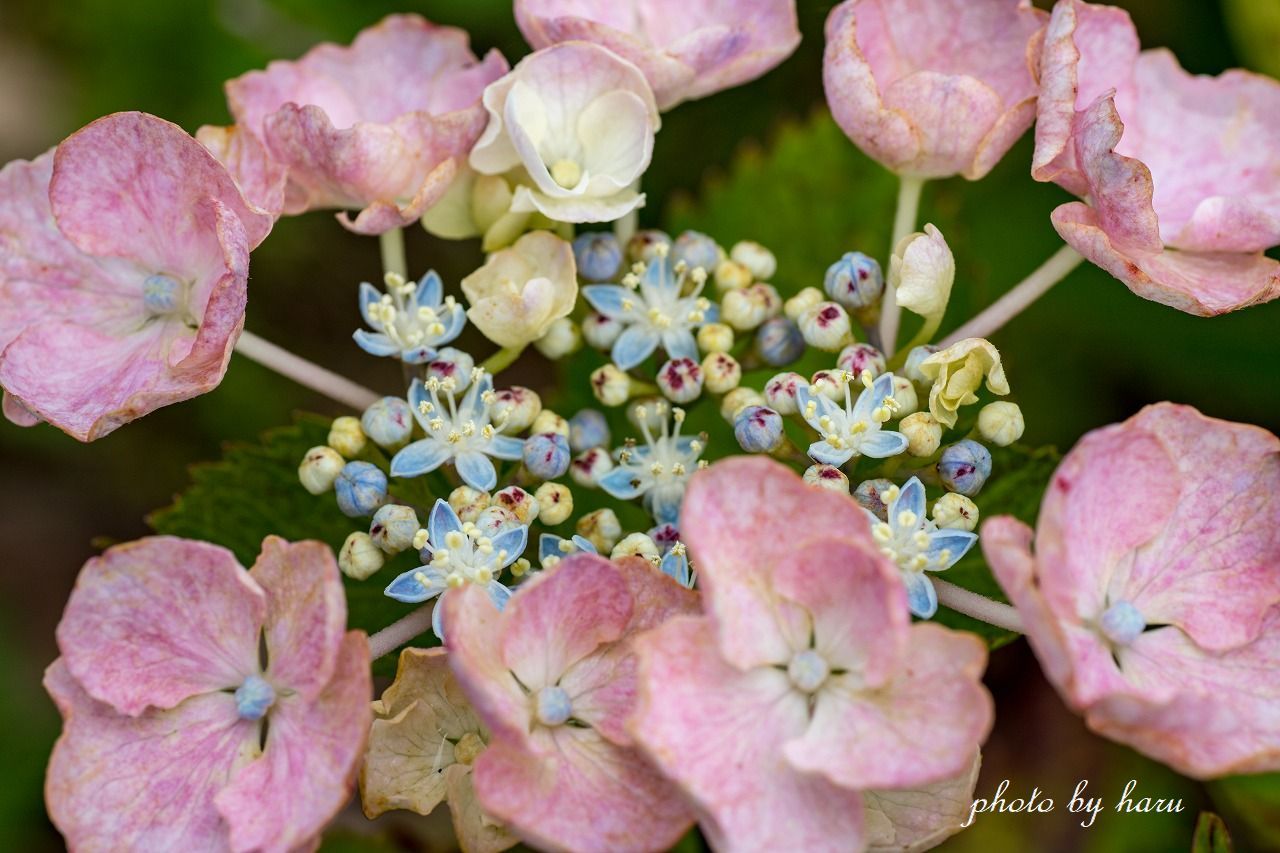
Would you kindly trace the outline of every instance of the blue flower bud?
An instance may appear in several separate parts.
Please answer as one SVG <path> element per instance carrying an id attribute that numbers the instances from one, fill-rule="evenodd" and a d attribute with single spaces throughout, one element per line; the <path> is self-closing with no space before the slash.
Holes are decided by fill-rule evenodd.
<path id="1" fill-rule="evenodd" d="M 764 406 L 755 405 L 744 408 L 734 419 L 734 434 L 741 448 L 749 453 L 758 453 L 769 452 L 775 449 L 783 442 L 783 418 L 774 410 Z"/>
<path id="2" fill-rule="evenodd" d="M 582 409 L 570 419 L 569 445 L 574 452 L 582 452 L 593 448 L 607 446 L 610 441 L 610 430 L 605 416 L 597 410 L 591 409 Z"/>
<path id="3" fill-rule="evenodd" d="M 720 262 L 722 255 L 720 248 L 712 238 L 700 232 L 688 230 L 678 236 L 672 248 L 671 256 L 673 263 L 683 260 L 690 269 L 700 267 L 710 274 L 714 272 Z"/>
<path id="4" fill-rule="evenodd" d="M 569 443 L 563 435 L 548 432 L 536 434 L 526 439 L 523 449 L 523 461 L 529 472 L 542 479 L 549 480 L 562 476 L 568 469 L 571 459 Z"/>
<path id="5" fill-rule="evenodd" d="M 824 289 L 828 297 L 848 309 L 855 310 L 867 307 L 879 300 L 884 290 L 884 278 L 879 262 L 859 252 L 850 252 L 828 268 L 824 281 Z"/>
<path id="6" fill-rule="evenodd" d="M 884 478 L 861 481 L 852 493 L 855 501 L 882 521 L 887 521 L 887 505 L 884 494 L 894 487 L 894 482 Z"/>
<path id="7" fill-rule="evenodd" d="M 384 472 L 370 462 L 354 461 L 345 465 L 334 484 L 338 506 L 343 513 L 351 518 L 370 515 L 383 504 L 387 493 L 387 478 Z"/>
<path id="8" fill-rule="evenodd" d="M 990 452 L 982 445 L 970 439 L 964 439 L 944 449 L 937 466 L 941 481 L 948 490 L 972 497 L 980 491 L 991 473 L 992 459 Z"/>
<path id="9" fill-rule="evenodd" d="M 622 262 L 622 248 L 612 232 L 587 232 L 579 235 L 572 241 L 579 277 L 590 282 L 606 282 L 614 280 L 620 270 Z"/>
<path id="10" fill-rule="evenodd" d="M 804 353 L 805 345 L 803 335 L 798 325 L 787 317 L 775 317 L 764 322 L 756 331 L 756 347 L 762 359 L 772 366 L 783 366 L 796 360 Z"/>
<path id="11" fill-rule="evenodd" d="M 413 428 L 414 420 L 410 407 L 405 399 L 387 396 L 377 401 L 368 408 L 361 417 L 361 427 L 364 433 L 378 445 L 384 448 L 397 448 L 407 441 Z"/>

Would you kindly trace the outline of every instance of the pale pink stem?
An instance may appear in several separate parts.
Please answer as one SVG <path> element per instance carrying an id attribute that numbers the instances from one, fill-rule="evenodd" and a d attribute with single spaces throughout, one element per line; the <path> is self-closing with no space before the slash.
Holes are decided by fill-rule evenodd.
<path id="1" fill-rule="evenodd" d="M 285 350 L 248 331 L 243 331 L 235 347 L 236 352 L 303 386 L 326 396 L 335 401 L 362 412 L 381 397 L 375 392 Z"/>
<path id="2" fill-rule="evenodd" d="M 978 315 L 945 338 L 941 344 L 944 348 L 964 339 L 973 338 L 987 338 L 1028 307 L 1076 268 L 1085 259 L 1069 246 L 1064 246 L 1039 268 Z"/>
<path id="3" fill-rule="evenodd" d="M 371 660 L 375 660 L 386 655 L 430 629 L 434 600 L 414 610 L 400 619 L 369 637 L 369 643 Z"/>
<path id="4" fill-rule="evenodd" d="M 1024 628 L 1019 613 L 1012 606 L 993 600 L 935 577 L 931 579 L 940 604 L 958 612 L 994 626 L 1018 633 L 1024 633 Z"/>

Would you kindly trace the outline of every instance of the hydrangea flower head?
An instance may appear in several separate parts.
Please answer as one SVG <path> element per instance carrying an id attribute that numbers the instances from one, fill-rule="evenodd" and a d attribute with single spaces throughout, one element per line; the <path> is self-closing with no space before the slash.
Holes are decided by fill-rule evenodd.
<path id="1" fill-rule="evenodd" d="M 393 15 L 359 34 L 349 47 L 322 43 L 297 61 L 278 61 L 226 83 L 229 107 L 237 125 L 232 128 L 202 128 L 198 137 L 236 173 L 241 185 L 256 203 L 290 215 L 317 209 L 341 208 L 340 223 L 359 234 L 377 234 L 410 224 L 445 194 L 487 122 L 480 98 L 486 86 L 508 72 L 507 62 L 495 49 L 479 62 L 470 49 L 468 35 L 460 29 L 434 25 L 415 15 Z M 360 211 L 353 220 L 345 211 Z"/>
<path id="2" fill-rule="evenodd" d="M 527 546 L 529 526 L 515 523 L 495 531 L 472 522 L 463 522 L 445 499 L 437 499 L 428 520 L 427 540 L 419 551 L 425 565 L 404 572 L 391 582 L 385 590 L 387 596 L 406 603 L 421 603 L 441 596 L 450 590 L 472 585 L 485 589 L 493 606 L 501 610 L 511 595 L 511 590 L 498 580 L 500 573 L 519 559 Z M 442 621 L 444 608 L 438 603 L 433 612 L 432 625 L 437 637 L 444 638 Z"/>
<path id="3" fill-rule="evenodd" d="M 433 271 L 428 272 L 416 283 L 407 281 L 396 273 L 389 273 L 385 279 L 386 292 L 381 292 L 367 281 L 360 285 L 360 309 L 364 321 L 374 331 L 358 330 L 352 335 L 359 346 L 371 355 L 397 357 L 409 364 L 424 364 L 435 358 L 439 348 L 454 340 L 461 333 L 466 321 L 465 311 L 453 298 L 444 296 L 441 278 Z"/>
<path id="4" fill-rule="evenodd" d="M 393 477 L 414 477 L 433 471 L 447 462 L 452 463 L 466 484 L 482 491 L 492 490 L 497 483 L 496 470 L 491 459 L 516 460 L 522 457 L 523 443 L 520 439 L 502 434 L 505 423 L 500 417 L 496 424 L 490 412 L 495 400 L 490 374 L 476 367 L 472 373 L 470 383 L 460 401 L 456 396 L 457 383 L 452 377 L 441 379 L 431 376 L 425 382 L 415 379 L 409 390 L 408 400 L 416 418 L 426 433 L 426 437 L 409 444 L 393 457 L 390 468 Z"/>
<path id="5" fill-rule="evenodd" d="M 885 429 L 884 425 L 893 417 L 897 405 L 893 395 L 893 373 L 886 373 L 872 379 L 869 372 L 863 372 L 862 387 L 855 400 L 852 392 L 854 377 L 848 370 L 835 373 L 844 392 L 845 405 L 841 407 L 824 395 L 816 392 L 808 385 L 797 385 L 795 394 L 799 412 L 806 422 L 820 434 L 820 440 L 810 445 L 808 452 L 810 457 L 818 462 L 839 467 L 858 455 L 876 458 L 887 458 L 906 451 L 908 439 L 899 432 Z"/>
<path id="6" fill-rule="evenodd" d="M 5 413 L 28 425 L 40 418 L 82 441 L 90 441 L 160 407 L 210 391 L 220 383 L 244 320 L 249 253 L 269 233 L 273 218 L 247 205 L 227 171 L 179 127 L 143 113 L 119 113 L 94 122 L 34 161 L 9 163 L 0 173 L 0 380 L 6 392 Z"/>
<path id="7" fill-rule="evenodd" d="M 292 544 L 270 537 L 249 573 L 224 548 L 187 540 L 156 536 L 113 548 L 85 565 L 57 630 L 61 656 L 46 672 L 45 683 L 64 718 L 64 729 L 50 760 L 46 790 L 48 812 L 73 849 L 294 849 L 307 847 L 350 796 L 370 723 L 369 650 L 364 634 L 345 631 L 346 609 L 338 567 L 328 547 L 316 542 Z"/>
<path id="8" fill-rule="evenodd" d="M 980 683 L 986 649 L 978 639 L 927 623 L 912 625 L 898 572 L 879 550 L 862 511 L 849 496 L 812 488 L 788 468 L 761 456 L 724 460 L 695 476 L 682 514 L 682 528 L 699 568 L 705 616 L 676 616 L 639 639 L 639 700 L 630 731 L 646 752 L 687 794 L 713 847 L 723 849 L 859 849 L 869 835 L 864 813 L 871 804 L 863 792 L 926 786 L 968 773 L 992 719 L 991 701 Z M 797 545 L 796 529 L 814 531 L 814 536 Z"/>
<path id="9" fill-rule="evenodd" d="M 700 267 L 691 269 L 681 262 L 669 263 L 667 245 L 659 244 L 655 258 L 624 276 L 622 285 L 590 285 L 582 289 L 583 295 L 597 312 L 624 325 L 625 329 L 612 345 L 611 358 L 620 369 L 628 370 L 640 364 L 661 346 L 670 358 L 698 360 L 698 350 L 694 331 L 705 323 L 716 322 L 719 309 L 701 294 L 707 279 L 707 271 Z"/>
<path id="10" fill-rule="evenodd" d="M 1280 490 L 1280 439 L 1260 429 L 1207 418 L 1189 407 L 1159 403 L 1125 422 L 1088 433 L 1060 464 L 1043 501 L 1036 531 L 1007 516 L 990 519 L 982 527 L 983 550 L 996 576 L 1020 612 L 1029 639 L 1050 681 L 1093 730 L 1129 745 L 1195 778 L 1280 770 L 1280 721 L 1274 713 L 1280 694 L 1275 674 L 1280 662 Z"/>
<path id="11" fill-rule="evenodd" d="M 1038 180 L 1053 181 L 1088 201 L 1067 203 L 1053 212 L 1054 227 L 1071 246 L 1143 297 L 1198 315 L 1215 315 L 1280 297 L 1280 264 L 1262 253 L 1280 243 L 1280 196 L 1271 177 L 1280 166 L 1280 82 L 1236 69 L 1213 78 L 1188 74 L 1167 49 L 1142 51 L 1132 21 L 1123 9 L 1071 0 L 1061 0 L 1054 9 L 1044 46 L 1033 174 Z"/>
<path id="12" fill-rule="evenodd" d="M 706 444 L 706 435 L 686 436 L 680 434 L 685 417 L 685 411 L 677 407 L 670 410 L 674 429 L 668 428 L 667 405 L 663 400 L 651 404 L 661 424 L 659 435 L 655 436 L 648 422 L 648 406 L 637 407 L 639 426 L 645 442 L 642 446 L 630 439 L 618 452 L 618 465 L 598 479 L 599 487 L 615 498 L 626 500 L 642 497 L 646 508 L 659 524 L 676 522 L 690 476 L 706 463 L 699 460 Z"/>
<path id="13" fill-rule="evenodd" d="M 444 599 L 450 664 L 476 712 L 493 734 L 488 746 L 473 763 L 473 778 L 480 805 L 528 843 L 547 849 L 641 851 L 668 848 L 686 831 L 692 820 L 677 791 L 639 754 L 624 726 L 633 709 L 637 686 L 632 637 L 677 614 L 697 612 L 697 598 L 638 557 L 611 562 L 596 554 L 574 553 L 527 581 L 499 614 L 477 589 L 464 589 Z"/>
<path id="14" fill-rule="evenodd" d="M 515 15 L 523 35 L 536 50 L 565 41 L 585 41 L 599 44 L 633 63 L 643 72 L 655 94 L 659 109 L 668 110 L 684 101 L 699 98 L 753 80 L 783 61 L 800 43 L 795 0 L 751 0 L 728 3 L 718 0 L 645 0 L 624 5 L 604 0 L 515 0 Z"/>

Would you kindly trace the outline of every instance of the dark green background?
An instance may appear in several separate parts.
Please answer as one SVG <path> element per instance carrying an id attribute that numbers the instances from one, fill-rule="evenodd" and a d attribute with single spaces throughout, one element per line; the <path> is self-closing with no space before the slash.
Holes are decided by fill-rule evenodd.
<path id="1" fill-rule="evenodd" d="M 146 534 L 145 513 L 166 503 L 188 483 L 187 464 L 218 457 L 223 441 L 252 438 L 300 409 L 335 414 L 332 404 L 237 358 L 218 391 L 154 414 L 88 447 L 47 428 L 24 430 L 0 423 L 0 670 L 6 674 L 0 709 L 0 850 L 55 850 L 61 842 L 43 817 L 40 790 L 44 761 L 57 728 L 56 715 L 39 687 L 40 670 L 54 657 L 53 628 L 79 566 L 103 542 Z M 320 39 L 342 41 L 390 11 L 409 10 L 470 29 L 477 50 L 498 46 L 513 62 L 525 51 L 507 3 L 489 0 L 393 3 L 386 0 L 4 0 L 0 10 L 0 160 L 35 156 L 99 114 L 132 109 L 151 111 L 194 131 L 201 123 L 226 123 L 221 81 L 276 58 L 295 56 Z M 1017 398 L 1027 413 L 1029 443 L 1069 446 L 1089 428 L 1125 418 L 1146 403 L 1166 399 L 1194 404 L 1209 414 L 1280 429 L 1280 302 L 1210 321 L 1192 318 L 1139 299 L 1097 270 L 1082 269 L 997 336 Z M 1208 804 L 1205 789 L 1087 733 L 1042 681 L 1024 643 L 994 653 L 988 681 L 998 700 L 998 721 L 977 795 L 986 797 L 1003 777 L 1011 779 L 1011 795 L 1025 796 L 1034 785 L 1060 802 L 1053 815 L 983 817 L 948 847 L 955 850 L 1186 850 L 1197 809 Z M 754 84 L 679 108 L 666 115 L 645 187 L 650 199 L 643 221 L 707 221 L 697 198 L 710 198 L 716 221 L 744 229 L 716 236 L 725 241 L 753 237 L 824 246 L 850 207 L 866 207 L 856 219 L 877 224 L 848 238 L 886 233 L 893 210 L 884 204 L 883 182 L 815 187 L 812 198 L 792 193 L 786 208 L 748 189 L 786 178 L 766 169 L 768 151 L 787 123 L 808 123 L 821 107 L 821 24 L 831 3 L 800 1 L 804 45 L 786 65 Z M 400 373 L 391 362 L 363 357 L 348 338 L 356 323 L 355 282 L 379 274 L 376 243 L 347 234 L 324 213 L 283 221 L 254 257 L 247 328 L 378 389 L 395 391 Z M 1035 267 L 1058 244 L 1046 214 L 1066 196 L 1027 177 L 1031 146 L 1026 139 L 978 186 L 950 180 L 927 189 L 921 218 L 947 221 L 960 268 L 948 326 L 954 326 Z M 1234 50 L 1222 9 L 1212 0 L 1132 0 L 1118 4 L 1132 11 L 1147 46 L 1171 46 L 1190 70 L 1206 72 L 1277 61 L 1277 0 L 1239 0 L 1241 42 Z M 1116 793 L 1127 778 L 1137 778 L 1144 794 L 1187 798 L 1183 814 L 1146 819 L 1104 813 L 1090 830 L 1079 829 L 1063 807 L 1077 779 Z M 415 229 L 408 244 L 413 269 L 431 264 L 452 284 L 478 264 L 478 246 L 436 242 Z M 1227 823 L 1242 841 L 1247 821 L 1266 818 L 1257 800 L 1232 790 Z M 808 256 L 778 277 L 789 288 L 812 284 L 831 258 Z M 545 381 L 546 366 L 535 358 L 516 370 L 527 385 Z M 707 196 L 707 183 L 722 186 L 732 169 L 740 180 Z M 845 245 L 883 256 L 885 245 Z M 363 819 L 349 816 L 342 823 L 358 833 Z"/>

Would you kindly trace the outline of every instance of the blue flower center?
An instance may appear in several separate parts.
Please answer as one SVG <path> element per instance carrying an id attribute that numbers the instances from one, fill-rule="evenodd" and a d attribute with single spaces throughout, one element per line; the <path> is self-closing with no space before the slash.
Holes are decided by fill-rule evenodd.
<path id="1" fill-rule="evenodd" d="M 163 316 L 173 314 L 185 308 L 186 290 L 185 285 L 167 274 L 155 274 L 146 278 L 143 283 L 143 303 L 148 313 L 154 316 Z"/>
<path id="2" fill-rule="evenodd" d="M 807 693 L 812 693 L 816 691 L 824 684 L 830 673 L 829 664 L 819 653 L 812 649 L 806 649 L 796 654 L 788 664 L 787 672 L 793 686 L 800 691 Z"/>
<path id="3" fill-rule="evenodd" d="M 538 722 L 543 725 L 552 727 L 564 724 L 570 717 L 572 713 L 571 701 L 566 691 L 558 686 L 547 686 L 539 690 L 535 697 L 535 716 Z"/>
<path id="4" fill-rule="evenodd" d="M 239 718 L 247 720 L 259 720 L 264 716 L 276 700 L 276 694 L 273 688 L 268 682 L 258 675 L 249 675 L 245 680 L 236 690 L 234 694 Z"/>
<path id="5" fill-rule="evenodd" d="M 1099 620 L 1099 627 L 1106 638 L 1116 645 L 1126 646 L 1133 642 L 1146 628 L 1145 619 L 1133 604 L 1124 600 L 1120 600 L 1108 607 Z"/>

